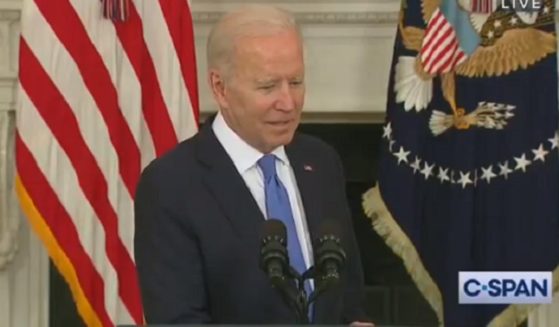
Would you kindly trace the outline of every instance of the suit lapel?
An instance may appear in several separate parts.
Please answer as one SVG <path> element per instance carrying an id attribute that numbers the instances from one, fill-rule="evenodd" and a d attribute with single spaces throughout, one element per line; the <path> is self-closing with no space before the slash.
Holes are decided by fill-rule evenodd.
<path id="1" fill-rule="evenodd" d="M 200 141 L 197 148 L 197 154 L 200 161 L 207 169 L 207 173 L 204 177 L 205 183 L 216 200 L 220 208 L 232 225 L 235 231 L 243 241 L 251 247 L 258 246 L 261 223 L 265 220 L 257 204 L 241 176 L 236 169 L 231 159 L 217 139 L 211 127 L 211 121 L 206 123 L 204 127 L 200 132 Z"/>
<path id="2" fill-rule="evenodd" d="M 321 167 L 313 156 L 313 152 L 303 147 L 301 143 L 296 140 L 286 147 L 286 151 L 294 171 L 296 178 L 299 191 L 301 195 L 307 223 L 312 244 L 314 245 L 314 240 L 318 237 L 319 227 L 321 222 L 324 217 L 324 212 L 321 205 L 324 200 L 321 178 L 326 178 L 323 174 Z M 317 300 L 314 307 L 315 312 L 314 319 L 314 323 L 320 323 L 327 312 L 323 311 L 325 296 L 320 296 Z"/>
<path id="3" fill-rule="evenodd" d="M 295 175 L 298 187 L 302 200 L 309 232 L 311 237 L 311 241 L 315 239 L 322 214 L 321 206 L 320 206 L 322 197 L 320 183 L 321 174 L 320 169 L 310 153 L 306 151 L 296 139 L 290 145 L 286 147 L 286 151 Z"/>

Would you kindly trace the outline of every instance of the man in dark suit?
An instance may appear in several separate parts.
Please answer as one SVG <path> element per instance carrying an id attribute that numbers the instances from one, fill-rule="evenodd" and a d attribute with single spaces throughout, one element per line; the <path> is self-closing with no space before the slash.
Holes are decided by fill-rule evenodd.
<path id="1" fill-rule="evenodd" d="M 321 296 L 311 310 L 312 323 L 350 323 L 355 326 L 371 326 L 362 310 L 363 281 L 359 256 L 345 195 L 345 184 L 340 159 L 332 148 L 315 138 L 296 133 L 305 94 L 302 38 L 290 13 L 272 7 L 252 6 L 227 14 L 216 24 L 208 40 L 208 79 L 219 108 L 217 116 L 205 124 L 196 136 L 179 144 L 174 150 L 153 162 L 144 170 L 137 191 L 135 205 L 136 218 L 135 253 L 147 323 L 181 323 L 294 324 L 296 318 L 270 283 L 264 271 L 259 267 L 260 230 L 265 219 L 274 218 L 282 220 L 287 228 L 289 258 L 292 265 L 301 272 L 313 265 L 313 241 L 316 237 L 318 227 L 326 218 L 337 221 L 347 259 L 338 285 Z M 310 292 L 317 286 L 308 282 L 306 289 Z"/>

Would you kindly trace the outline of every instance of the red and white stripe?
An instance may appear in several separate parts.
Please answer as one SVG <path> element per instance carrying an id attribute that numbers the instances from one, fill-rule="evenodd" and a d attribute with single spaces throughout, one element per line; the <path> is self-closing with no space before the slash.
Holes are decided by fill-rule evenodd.
<path id="1" fill-rule="evenodd" d="M 438 8 L 433 14 L 428 24 L 420 53 L 421 61 L 423 65 L 423 69 L 428 73 L 433 75 L 448 72 L 466 59 L 467 57 L 460 47 L 457 36 L 452 26 Z"/>
<path id="2" fill-rule="evenodd" d="M 32 201 L 22 201 L 25 212 L 37 212 L 37 217 L 29 219 L 40 237 L 44 240 L 53 260 L 69 283 L 83 320 L 89 325 L 142 324 L 143 314 L 133 255 L 133 199 L 140 172 L 148 163 L 197 131 L 198 102 L 192 21 L 187 0 L 130 0 L 128 18 L 125 22 L 115 22 L 104 18 L 102 1 L 64 0 L 26 0 L 22 12 L 22 35 L 20 45 L 20 85 L 17 121 L 16 154 L 18 177 L 25 195 Z"/>
<path id="3" fill-rule="evenodd" d="M 472 0 L 472 6 L 471 11 L 475 13 L 479 13 L 488 14 L 492 12 L 493 12 L 494 5 L 495 0 Z"/>

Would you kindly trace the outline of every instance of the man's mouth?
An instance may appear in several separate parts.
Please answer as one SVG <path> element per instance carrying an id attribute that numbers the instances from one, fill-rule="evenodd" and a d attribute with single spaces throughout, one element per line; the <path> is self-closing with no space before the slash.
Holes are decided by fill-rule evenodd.
<path id="1" fill-rule="evenodd" d="M 267 123 L 274 126 L 285 126 L 292 122 L 292 120 L 281 120 L 277 121 L 273 121 Z"/>

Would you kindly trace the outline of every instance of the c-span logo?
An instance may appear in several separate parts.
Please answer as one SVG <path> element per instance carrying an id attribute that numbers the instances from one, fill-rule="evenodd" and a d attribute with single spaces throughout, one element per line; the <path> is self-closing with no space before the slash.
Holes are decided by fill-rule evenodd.
<path id="1" fill-rule="evenodd" d="M 552 303 L 552 272 L 459 272 L 459 304 L 507 304 L 520 303 L 529 304 Z"/>

